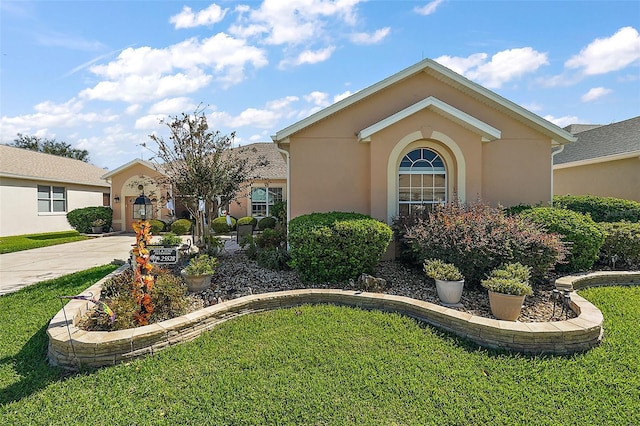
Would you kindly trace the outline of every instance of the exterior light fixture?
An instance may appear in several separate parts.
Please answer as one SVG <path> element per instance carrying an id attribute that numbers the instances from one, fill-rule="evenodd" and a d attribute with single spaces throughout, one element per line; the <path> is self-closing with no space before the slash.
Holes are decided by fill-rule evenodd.
<path id="1" fill-rule="evenodd" d="M 138 188 L 142 190 L 141 194 L 135 199 L 133 206 L 133 218 L 135 219 L 144 221 L 151 217 L 152 215 L 153 206 L 151 201 L 148 197 L 144 195 L 144 191 L 141 185 Z"/>

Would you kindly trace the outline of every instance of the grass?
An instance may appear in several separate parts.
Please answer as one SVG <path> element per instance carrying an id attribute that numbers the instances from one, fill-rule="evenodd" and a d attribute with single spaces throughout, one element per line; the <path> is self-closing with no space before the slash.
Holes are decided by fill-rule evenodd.
<path id="1" fill-rule="evenodd" d="M 82 235 L 76 231 L 66 231 L 62 232 L 46 233 L 3 237 L 0 238 L 0 253 L 8 253 L 36 248 L 43 247 L 88 239 L 89 237 Z"/>
<path id="2" fill-rule="evenodd" d="M 69 376 L 45 363 L 47 322 L 60 307 L 57 294 L 78 292 L 112 269 L 104 267 L 39 284 L 0 298 L 0 417 L 6 425 L 126 424 L 157 425 L 190 424 L 320 424 L 425 425 L 430 424 L 553 425 L 576 424 L 621 425 L 640 424 L 640 287 L 591 288 L 580 293 L 598 306 L 605 315 L 605 339 L 600 346 L 586 353 L 563 357 L 545 356 L 530 357 L 486 350 L 396 314 L 332 306 L 307 306 L 255 314 L 233 319 L 190 343 L 175 346 L 153 356 L 116 366 Z"/>

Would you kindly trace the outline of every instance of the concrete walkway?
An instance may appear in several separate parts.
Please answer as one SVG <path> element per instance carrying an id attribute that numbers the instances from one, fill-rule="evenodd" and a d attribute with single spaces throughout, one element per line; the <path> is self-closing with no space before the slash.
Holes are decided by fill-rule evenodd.
<path id="1" fill-rule="evenodd" d="M 0 254 L 0 295 L 16 291 L 31 284 L 110 263 L 115 260 L 125 261 L 129 260 L 129 253 L 136 241 L 134 234 L 115 234 L 82 241 L 63 244 L 4 254 Z M 225 250 L 231 252 L 238 248 L 234 240 L 229 237 L 223 237 L 226 241 Z"/>

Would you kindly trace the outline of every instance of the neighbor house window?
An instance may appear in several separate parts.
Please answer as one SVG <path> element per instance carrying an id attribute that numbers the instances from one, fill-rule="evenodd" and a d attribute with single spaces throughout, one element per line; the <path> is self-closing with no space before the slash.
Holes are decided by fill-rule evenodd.
<path id="1" fill-rule="evenodd" d="M 276 202 L 283 200 L 283 188 L 255 187 L 251 189 L 251 215 L 254 217 L 266 217 L 271 215 L 271 209 Z"/>
<path id="2" fill-rule="evenodd" d="M 443 161 L 439 154 L 432 150 L 421 147 L 410 152 L 403 157 L 399 167 L 399 215 L 408 215 L 431 209 L 434 205 L 445 202 L 447 197 L 446 190 L 446 169 Z"/>
<path id="3" fill-rule="evenodd" d="M 67 206 L 65 187 L 38 185 L 37 189 L 38 191 L 38 213 L 55 212 L 66 212 Z"/>

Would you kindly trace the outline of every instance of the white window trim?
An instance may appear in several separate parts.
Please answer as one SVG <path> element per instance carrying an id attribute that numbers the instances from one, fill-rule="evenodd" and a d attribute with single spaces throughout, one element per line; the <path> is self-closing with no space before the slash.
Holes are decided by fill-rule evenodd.
<path id="1" fill-rule="evenodd" d="M 284 187 L 280 186 L 251 186 L 249 192 L 249 202 L 248 208 L 249 212 L 248 216 L 259 218 L 272 216 L 270 214 L 270 208 L 274 203 L 269 204 L 269 191 L 273 189 L 280 189 L 282 192 L 282 201 L 286 200 L 285 199 L 285 191 Z M 267 193 L 267 200 L 265 201 L 266 207 L 266 216 L 253 216 L 253 208 L 254 202 L 252 197 L 254 189 L 266 189 Z"/>
<path id="2" fill-rule="evenodd" d="M 36 208 L 38 216 L 53 216 L 66 215 L 68 212 L 68 192 L 66 186 L 58 185 L 52 185 L 36 184 Z M 64 192 L 64 198 L 62 199 L 64 202 L 64 211 L 53 211 L 53 202 L 62 200 L 53 198 L 53 187 L 63 188 Z M 40 198 L 39 193 L 39 187 L 49 187 L 49 194 L 50 198 L 48 198 L 50 210 L 48 211 L 39 211 L 39 200 L 45 200 L 44 198 Z"/>
<path id="3" fill-rule="evenodd" d="M 466 200 L 466 162 L 462 151 L 453 139 L 438 131 L 433 131 L 428 134 L 420 130 L 406 135 L 398 142 L 389 155 L 387 171 L 387 217 L 388 223 L 392 223 L 394 217 L 398 216 L 398 171 L 401 160 L 408 152 L 418 148 L 428 148 L 437 152 L 444 161 L 447 172 L 447 193 L 450 198 L 454 193 L 463 204 Z M 442 145 L 446 146 L 454 155 L 450 155 L 448 151 L 442 149 Z M 458 189 L 454 192 L 454 184 Z"/>

